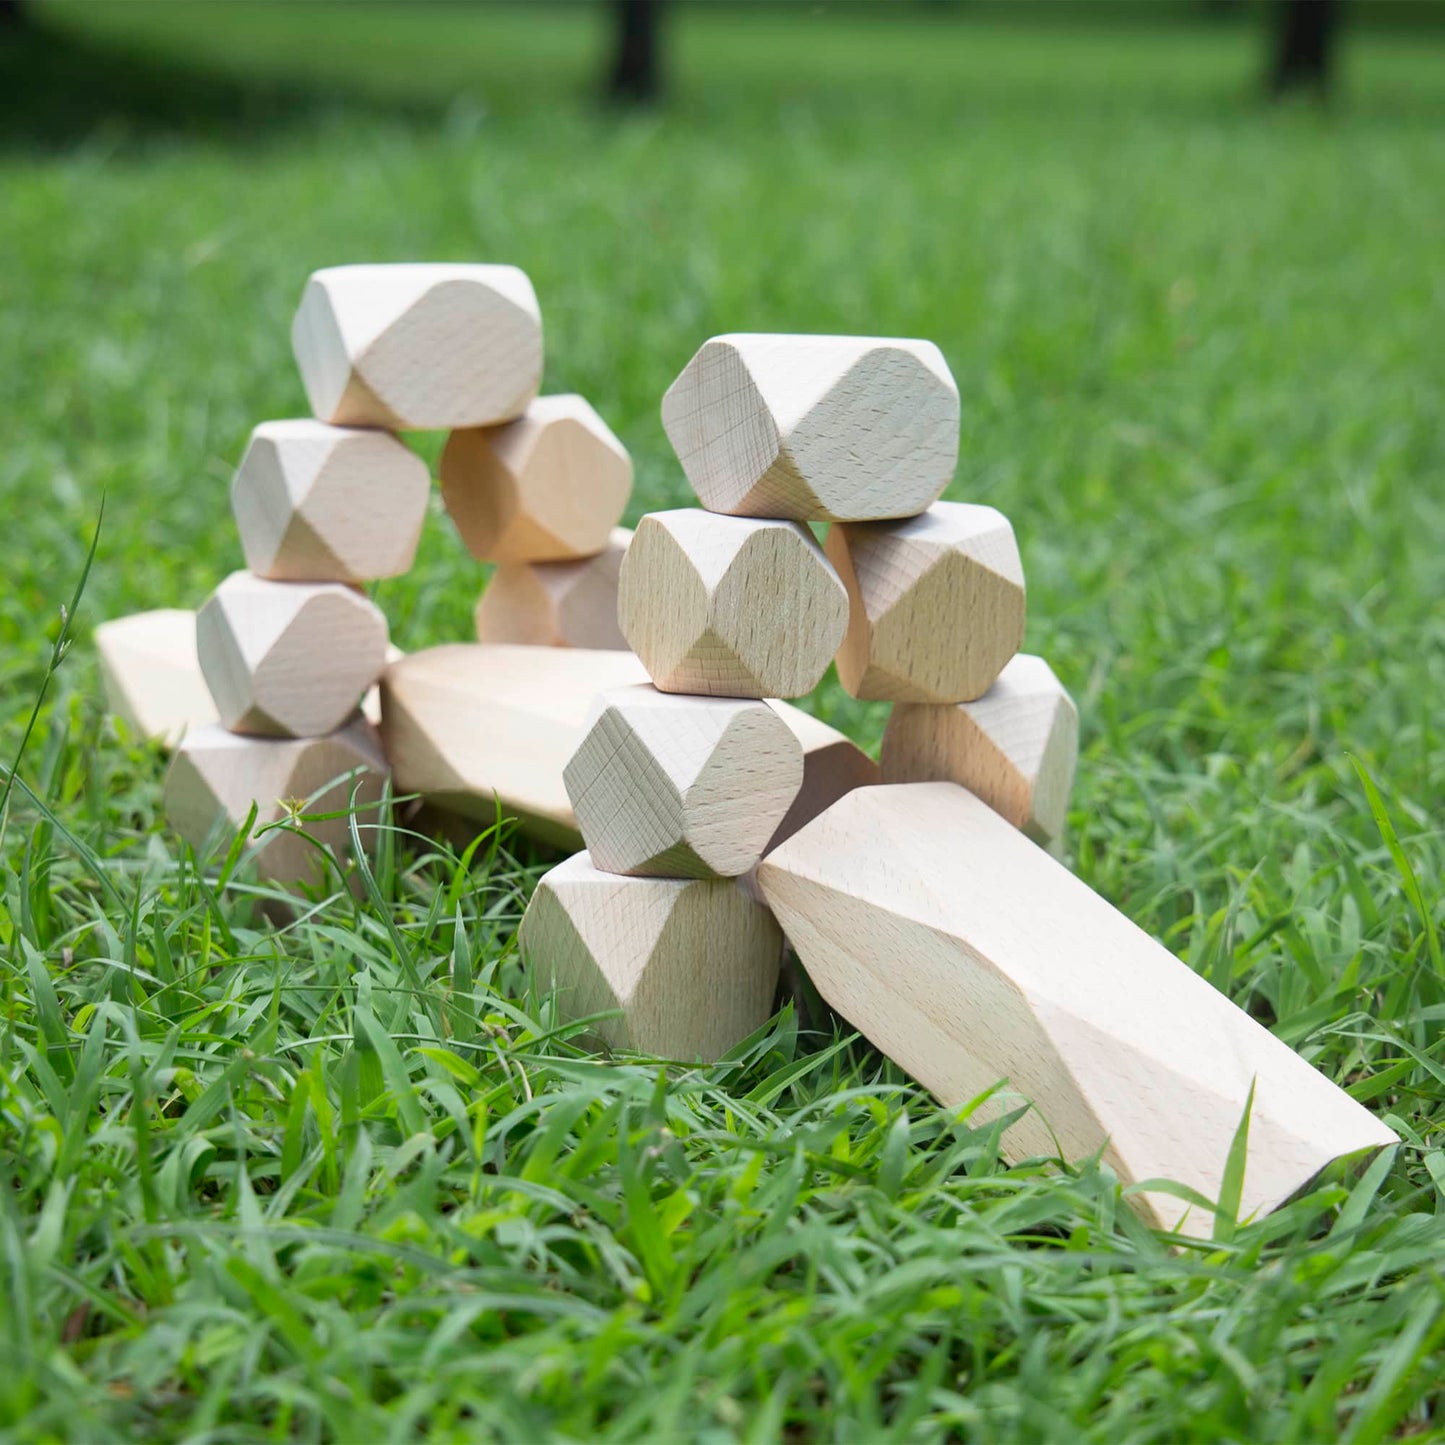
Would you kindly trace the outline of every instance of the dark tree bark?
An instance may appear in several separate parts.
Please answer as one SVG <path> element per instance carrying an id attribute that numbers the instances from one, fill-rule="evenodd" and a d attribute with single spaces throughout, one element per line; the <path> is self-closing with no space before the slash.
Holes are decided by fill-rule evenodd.
<path id="1" fill-rule="evenodd" d="M 653 103 L 661 97 L 662 83 L 660 22 L 663 0 L 613 0 L 614 28 L 614 51 L 608 82 L 608 97 L 615 102 L 628 105 L 644 105 Z"/>
<path id="2" fill-rule="evenodd" d="M 1332 84 L 1340 15 L 1340 0 L 1277 0 L 1275 48 L 1270 79 L 1271 90 L 1277 96 L 1299 90 L 1309 90 L 1324 99 Z"/>

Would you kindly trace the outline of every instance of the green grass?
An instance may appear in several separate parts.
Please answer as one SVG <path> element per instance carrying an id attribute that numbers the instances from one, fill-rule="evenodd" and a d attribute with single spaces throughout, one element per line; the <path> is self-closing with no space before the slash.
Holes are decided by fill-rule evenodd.
<path id="1" fill-rule="evenodd" d="M 112 4 L 45 11 L 43 34 L 0 46 L 0 375 L 5 378 L 0 758 L 15 756 L 105 495 L 105 525 L 69 652 L 52 682 L 5 819 L 0 1048 L 0 1428 L 16 1439 L 647 1440 L 1358 1440 L 1445 1435 L 1445 1149 L 1440 797 L 1445 786 L 1445 437 L 1440 420 L 1445 64 L 1430 37 L 1354 36 L 1341 97 L 1329 114 L 1257 106 L 1258 36 L 1246 29 L 1021 28 L 959 16 L 688 8 L 676 14 L 674 104 L 662 117 L 607 118 L 588 103 L 599 35 L 595 10 Z M 996 503 L 1016 521 L 1030 582 L 1029 649 L 1046 654 L 1079 700 L 1085 729 L 1070 860 L 1084 878 L 1401 1131 L 1401 1149 L 1214 1245 L 1177 1249 L 1137 1226 L 1106 1170 L 1001 1163 L 997 1132 L 936 1104 L 845 1030 L 802 1029 L 790 1009 L 722 1065 L 704 1069 L 591 1059 L 528 991 L 513 932 L 543 857 L 493 835 L 469 858 L 388 830 L 363 898 L 327 897 L 282 931 L 263 923 L 255 888 L 200 876 L 158 818 L 161 764 L 105 720 L 84 634 L 107 615 L 198 601 L 238 561 L 225 487 L 252 423 L 302 410 L 286 332 L 306 272 L 342 260 L 453 257 L 515 260 L 534 276 L 548 322 L 548 388 L 586 392 L 635 453 L 633 516 L 687 496 L 656 416 L 660 393 L 703 337 L 733 328 L 929 335 L 948 355 L 965 397 L 963 459 L 950 496 Z M 405 648 L 464 637 L 481 574 L 436 515 L 414 574 L 377 591 Z M 883 718 L 827 684 L 815 704 L 873 744 Z"/>

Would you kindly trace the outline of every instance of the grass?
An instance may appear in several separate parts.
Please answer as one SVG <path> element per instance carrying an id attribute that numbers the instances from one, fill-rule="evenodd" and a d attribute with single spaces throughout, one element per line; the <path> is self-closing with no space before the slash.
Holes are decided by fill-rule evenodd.
<path id="1" fill-rule="evenodd" d="M 516 260 L 534 277 L 548 321 L 548 389 L 586 392 L 634 451 L 640 479 L 630 515 L 686 498 L 656 417 L 661 391 L 704 336 L 733 328 L 926 334 L 945 349 L 965 396 L 963 460 L 950 496 L 994 502 L 1015 518 L 1030 582 L 1029 649 L 1046 654 L 1079 700 L 1086 734 L 1070 851 L 1078 873 L 1401 1131 L 1402 1147 L 1279 1214 L 1182 1250 L 1140 1228 L 1104 1169 L 1000 1162 L 998 1131 L 935 1104 L 846 1030 L 802 1030 L 791 1009 L 715 1068 L 592 1059 L 528 990 L 513 932 L 543 857 L 495 833 L 469 856 L 387 829 L 365 894 L 322 898 L 288 929 L 264 924 L 255 887 L 198 872 L 157 816 L 162 765 L 105 719 L 84 641 L 55 670 L 5 818 L 0 1047 L 0 1427 L 16 1440 L 494 1439 L 1311 1441 L 1441 1437 L 1445 1353 L 1443 838 L 1431 812 L 1445 786 L 1441 294 L 1433 242 L 1445 229 L 1445 69 L 1431 37 L 1352 36 L 1343 92 L 1330 113 L 1257 106 L 1258 37 L 1244 29 L 1030 27 L 954 16 L 687 8 L 675 14 L 673 107 L 661 117 L 607 118 L 587 99 L 599 40 L 595 10 L 119 4 L 45 9 L 40 33 L 0 45 L 4 567 L 0 614 L 0 758 L 15 757 L 105 498 L 105 525 L 74 631 L 139 608 L 195 603 L 238 561 L 225 486 L 252 423 L 301 410 L 286 328 L 306 272 L 345 259 L 477 257 Z M 438 515 L 413 576 L 377 589 L 401 646 L 462 638 L 480 576 Z M 883 717 L 826 684 L 814 705 L 875 743 Z"/>

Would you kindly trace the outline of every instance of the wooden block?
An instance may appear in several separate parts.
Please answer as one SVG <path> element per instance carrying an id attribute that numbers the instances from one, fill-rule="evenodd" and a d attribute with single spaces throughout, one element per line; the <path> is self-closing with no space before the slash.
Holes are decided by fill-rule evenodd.
<path id="1" fill-rule="evenodd" d="M 165 785 L 164 806 L 169 824 L 198 851 L 213 839 L 225 846 L 245 821 L 254 802 L 257 807 L 256 828 L 281 819 L 301 803 L 303 813 L 319 815 L 348 808 L 354 789 L 358 811 L 376 807 L 388 769 L 372 725 L 358 716 L 328 736 L 300 739 L 257 738 L 234 734 L 213 723 L 189 732 L 172 762 Z M 324 872 L 321 855 L 313 844 L 293 833 L 279 830 L 269 833 L 255 860 L 260 877 L 284 884 L 318 881 Z M 350 844 L 347 817 L 307 819 L 302 825 L 306 833 L 344 857 Z M 375 815 L 362 811 L 359 827 L 365 840 Z"/>
<path id="2" fill-rule="evenodd" d="M 502 564 L 495 570 L 475 610 L 478 640 L 482 642 L 614 650 L 628 649 L 617 621 L 618 578 L 622 560 L 633 535 L 630 529 L 613 528 L 606 549 L 594 557 L 572 562 Z"/>
<path id="3" fill-rule="evenodd" d="M 412 566 L 431 488 L 427 465 L 396 438 L 385 432 L 334 427 L 311 419 L 266 422 L 256 428 L 232 485 L 231 502 L 250 572 L 274 580 L 360 583 L 402 575 Z"/>
<path id="4" fill-rule="evenodd" d="M 765 1023 L 772 1013 L 783 939 L 771 915 L 730 880 L 683 880 L 625 877 L 598 871 L 584 852 L 556 867 L 540 881 L 524 917 L 518 938 L 540 993 L 555 990 L 560 1017 L 565 1023 L 620 1009 L 620 1015 L 597 1021 L 593 1029 L 609 1046 L 672 1059 L 713 1062 Z"/>
<path id="5" fill-rule="evenodd" d="M 654 684 L 662 691 L 742 697 L 796 697 L 810 692 L 818 683 L 847 629 L 848 599 L 842 584 L 809 534 L 796 523 L 724 517 L 694 508 L 648 514 L 642 519 L 622 565 L 619 583 L 619 620 L 623 634 L 647 668 Z"/>
<path id="6" fill-rule="evenodd" d="M 338 583 L 311 584 L 272 582 L 241 571 L 228 576 L 197 615 L 197 643 L 201 666 L 222 722 L 231 731 L 259 735 L 300 737 L 319 736 L 338 728 L 356 709 L 362 694 L 376 681 L 386 661 L 387 625 L 383 614 L 360 592 Z"/>
<path id="7" fill-rule="evenodd" d="M 796 797 L 803 780 L 803 755 L 799 740 L 777 713 L 760 701 L 667 694 L 646 684 L 604 692 L 593 705 L 582 741 L 564 769 L 564 782 L 593 864 L 611 873 L 676 878 L 737 877 L 752 868 Z"/>
<path id="8" fill-rule="evenodd" d="M 499 424 L 520 415 L 537 393 L 542 371 L 541 313 L 529 278 L 517 268 L 504 265 L 402 264 L 338 266 L 314 272 L 308 282 L 292 327 L 293 349 L 313 412 L 320 419 L 337 425 L 405 429 L 445 429 Z"/>
<path id="9" fill-rule="evenodd" d="M 122 718 L 130 729 L 145 740 L 173 746 L 187 731 L 216 721 L 216 708 L 202 674 L 196 648 L 195 614 L 189 610 L 163 609 L 128 616 L 99 625 L 94 633 L 110 710 Z"/>
<path id="10" fill-rule="evenodd" d="M 1010 1158 L 1102 1156 L 1125 1184 L 1168 1178 L 1217 1200 L 1231 1144 L 1255 1085 L 1241 1213 L 1248 1216 L 1277 1207 L 1335 1158 L 1396 1142 L 1388 1128 L 979 800 L 952 782 L 883 786 L 853 791 L 772 853 L 757 870 L 761 889 L 813 981 L 830 1004 L 947 1106 L 960 1106 L 1008 1079 L 1009 1089 L 989 1103 L 987 1117 L 1029 1100 L 1035 1108 L 1007 1130 L 1003 1144 Z M 1208 1236 L 1213 1217 L 1161 1191 L 1130 1196 L 1147 1220 L 1158 1226 Z"/>
<path id="11" fill-rule="evenodd" d="M 938 347 L 927 341 L 824 336 L 723 335 L 706 342 L 667 392 L 662 407 L 664 427 L 700 500 L 711 510 L 739 515 L 812 521 L 898 518 L 920 513 L 938 498 L 955 470 L 959 439 L 959 397 L 952 375 Z"/>
<path id="12" fill-rule="evenodd" d="M 518 816 L 526 831 L 560 847 L 579 847 L 580 836 L 563 781 L 563 768 L 579 744 L 593 702 L 601 690 L 646 681 L 645 671 L 631 652 L 458 644 L 423 650 L 387 669 L 382 678 L 382 737 L 399 794 L 421 794 L 450 811 L 490 823 L 500 801 L 504 814 Z"/>
<path id="13" fill-rule="evenodd" d="M 881 755 L 883 781 L 891 783 L 950 781 L 964 786 L 1040 845 L 1050 849 L 1061 843 L 1078 755 L 1079 724 L 1076 707 L 1046 661 L 1023 653 L 1010 660 L 986 695 L 973 702 L 948 705 L 896 704 L 884 732 Z"/>
<path id="14" fill-rule="evenodd" d="M 830 528 L 825 547 L 847 589 L 851 606 L 847 634 L 837 658 L 839 678 L 849 693 L 858 698 L 935 703 L 967 701 L 983 696 L 1022 644 L 1025 622 L 1025 590 L 1021 563 L 1013 530 L 1005 517 L 992 507 L 938 502 L 922 515 L 902 522 L 838 525 Z"/>
<path id="15" fill-rule="evenodd" d="M 803 756 L 803 781 L 795 799 L 763 850 L 765 855 L 854 788 L 876 785 L 881 779 L 879 764 L 841 732 L 808 713 L 785 702 L 771 700 L 767 703 L 782 719 L 800 743 Z"/>
<path id="16" fill-rule="evenodd" d="M 480 560 L 503 563 L 570 560 L 602 553 L 628 501 L 632 485 L 632 463 L 626 450 L 584 397 L 573 395 L 538 397 L 522 417 L 506 426 L 453 431 L 439 462 L 443 499 L 467 547 Z"/>

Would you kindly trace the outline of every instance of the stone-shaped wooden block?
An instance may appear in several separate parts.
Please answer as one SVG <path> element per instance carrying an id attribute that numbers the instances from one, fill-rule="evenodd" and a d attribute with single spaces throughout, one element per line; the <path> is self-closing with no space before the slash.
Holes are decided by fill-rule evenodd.
<path id="1" fill-rule="evenodd" d="M 803 754 L 803 780 L 796 797 L 763 850 L 765 855 L 852 789 L 875 785 L 882 780 L 879 764 L 843 733 L 803 710 L 781 701 L 769 701 L 768 705 L 777 713 L 798 741 Z"/>
<path id="2" fill-rule="evenodd" d="M 570 560 L 603 552 L 631 494 L 633 465 L 625 448 L 584 398 L 570 394 L 537 398 L 519 419 L 503 427 L 456 430 L 449 438 L 439 463 L 443 500 L 467 548 L 480 560 L 502 563 Z"/>
<path id="3" fill-rule="evenodd" d="M 161 609 L 112 620 L 97 627 L 94 635 L 109 706 L 141 739 L 173 746 L 188 730 L 216 721 L 216 708 L 201 672 L 196 645 L 196 617 L 190 610 Z"/>
<path id="4" fill-rule="evenodd" d="M 581 852 L 542 877 L 524 917 L 518 938 L 540 993 L 555 991 L 559 1013 L 564 1023 L 612 1012 L 591 1027 L 609 1046 L 677 1060 L 713 1062 L 765 1023 L 771 1015 L 781 959 L 782 935 L 769 913 L 731 880 L 679 880 L 620 876 L 596 870 L 587 854 Z"/>
<path id="5" fill-rule="evenodd" d="M 661 691 L 741 697 L 798 697 L 817 686 L 848 625 L 848 593 L 811 536 L 797 523 L 723 516 L 693 508 L 648 514 L 641 520 L 620 571 L 618 610 L 622 632 Z"/>
<path id="6" fill-rule="evenodd" d="M 1023 572 L 1015 536 L 1007 519 L 993 507 L 940 502 L 919 516 L 904 521 L 837 525 L 829 529 L 825 547 L 849 593 L 850 611 L 847 634 L 837 657 L 839 679 L 847 691 L 857 698 L 934 703 L 969 701 L 982 696 L 1022 645 L 1026 610 Z"/>
<path id="7" fill-rule="evenodd" d="M 265 422 L 256 428 L 232 484 L 232 507 L 250 572 L 271 580 L 361 583 L 402 575 L 412 566 L 431 487 L 426 463 L 388 432 L 336 427 L 310 419 Z"/>
<path id="8" fill-rule="evenodd" d="M 388 636 L 386 618 L 363 594 L 344 584 L 272 582 L 238 571 L 223 581 L 197 615 L 197 644 L 201 667 L 223 725 L 234 732 L 272 736 L 311 737 L 331 732 L 347 719 L 385 666 Z"/>
<path id="9" fill-rule="evenodd" d="M 752 868 L 796 797 L 803 780 L 803 749 L 789 726 L 763 701 L 667 694 L 645 685 L 605 692 L 595 702 L 583 740 L 564 770 L 564 781 L 592 863 L 610 873 L 663 877 L 737 877 Z"/>
<path id="10" fill-rule="evenodd" d="M 373 727 L 358 715 L 337 731 L 317 738 L 285 739 L 242 736 L 212 723 L 189 732 L 171 763 L 164 790 L 165 812 L 170 825 L 198 851 L 211 841 L 226 847 L 255 804 L 257 830 L 298 810 L 305 816 L 348 810 L 354 795 L 362 838 L 369 841 L 373 810 L 381 797 L 387 766 Z M 324 873 L 323 857 L 312 843 L 292 832 L 280 829 L 267 834 L 256 856 L 256 866 L 261 877 L 283 884 L 317 881 Z M 350 846 L 347 816 L 301 820 L 301 829 L 343 857 Z"/>
<path id="11" fill-rule="evenodd" d="M 1250 1107 L 1241 1218 L 1284 1204 L 1332 1160 L 1397 1142 L 1389 1128 L 972 794 L 950 782 L 855 789 L 770 854 L 757 869 L 760 887 L 813 982 L 831 1006 L 951 1109 L 992 1094 L 973 1116 L 978 1123 L 1032 1104 L 1003 1134 L 1002 1147 L 1011 1159 L 1060 1158 L 1071 1164 L 1099 1155 L 1126 1186 L 1170 1179 L 1218 1201 L 1237 1131 Z M 1147 1188 L 1125 1196 L 1154 1226 L 1210 1237 L 1213 1214 L 1171 1194 Z"/>
<path id="12" fill-rule="evenodd" d="M 476 632 L 480 642 L 595 649 L 624 650 L 628 647 L 618 623 L 617 592 L 621 564 L 633 534 L 629 528 L 613 528 L 606 549 L 595 556 L 572 562 L 502 564 L 495 570 L 475 609 Z"/>
<path id="13" fill-rule="evenodd" d="M 738 515 L 814 521 L 898 518 L 921 512 L 939 497 L 953 474 L 958 454 L 960 409 L 957 388 L 940 350 L 928 341 L 829 336 L 737 334 L 715 337 L 703 345 L 668 391 L 661 406 L 664 427 L 690 481 L 705 508 Z"/>
<path id="14" fill-rule="evenodd" d="M 543 362 L 541 315 L 530 279 L 513 265 L 415 264 L 349 265 L 318 270 L 308 280 L 292 329 L 293 349 L 314 415 L 331 424 L 391 429 L 442 429 L 495 425 L 519 416 L 538 392 Z"/>
<path id="15" fill-rule="evenodd" d="M 949 705 L 899 703 L 894 707 L 884 733 L 881 754 L 883 780 L 890 783 L 951 781 L 964 786 L 1040 845 L 1050 849 L 1061 843 L 1078 756 L 1079 724 L 1076 706 L 1047 663 L 1040 657 L 1020 653 L 1007 664 L 990 690 L 976 701 Z"/>

